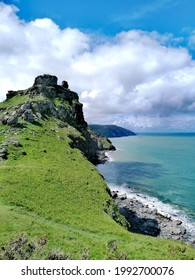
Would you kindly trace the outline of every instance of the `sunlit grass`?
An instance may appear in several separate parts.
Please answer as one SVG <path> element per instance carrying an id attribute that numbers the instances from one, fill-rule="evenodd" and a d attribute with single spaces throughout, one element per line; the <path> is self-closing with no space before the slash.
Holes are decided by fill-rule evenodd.
<path id="1" fill-rule="evenodd" d="M 79 150 L 70 148 L 68 135 L 78 133 L 73 127 L 60 128 L 55 119 L 47 119 L 38 125 L 28 124 L 23 128 L 19 128 L 10 132 L 5 126 L 1 125 L 1 134 L 0 139 L 2 143 L 17 140 L 22 144 L 18 147 L 8 144 L 8 161 L 0 161 L 0 247 L 24 232 L 31 238 L 40 238 L 47 235 L 48 242 L 43 251 L 35 254 L 31 258 L 46 258 L 48 250 L 57 248 L 70 255 L 72 259 L 80 259 L 84 249 L 88 250 L 90 259 L 104 259 L 109 258 L 109 250 L 108 245 L 111 241 L 116 243 L 119 251 L 125 253 L 129 259 L 190 259 L 195 258 L 195 250 L 189 246 L 178 242 L 159 239 L 130 233 L 111 218 L 112 211 L 114 211 L 114 204 L 107 191 L 107 187 L 101 176 L 94 166 L 88 161 Z M 110 203 L 110 210 L 105 210 Z"/>

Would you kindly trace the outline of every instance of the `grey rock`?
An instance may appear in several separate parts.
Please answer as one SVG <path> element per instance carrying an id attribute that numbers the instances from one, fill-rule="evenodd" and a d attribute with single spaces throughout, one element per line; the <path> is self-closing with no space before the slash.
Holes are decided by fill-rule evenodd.
<path id="1" fill-rule="evenodd" d="M 20 108 L 20 112 L 22 113 L 28 109 L 30 109 L 30 107 L 29 103 L 24 103 Z"/>
<path id="2" fill-rule="evenodd" d="M 15 110 L 7 120 L 7 124 L 10 125 L 17 125 L 18 123 L 18 115 L 16 111 Z"/>
<path id="3" fill-rule="evenodd" d="M 42 117 L 41 113 L 37 112 L 36 115 L 36 116 L 38 119 L 42 119 Z"/>
<path id="4" fill-rule="evenodd" d="M 78 148 L 92 163 L 96 164 L 102 162 L 106 162 L 108 158 L 105 155 L 105 150 L 114 150 L 113 144 L 104 138 L 104 140 L 89 128 L 84 118 L 83 111 L 83 106 L 79 101 L 78 94 L 68 89 L 68 82 L 64 81 L 61 86 L 57 84 L 57 77 L 50 75 L 42 75 L 35 78 L 33 86 L 25 90 L 13 91 L 8 92 L 7 99 L 9 99 L 15 96 L 26 96 L 28 101 L 23 104 L 17 105 L 11 108 L 6 107 L 0 110 L 0 121 L 4 124 L 8 123 L 14 126 L 21 119 L 30 123 L 38 122 L 43 126 L 45 122 L 40 122 L 40 119 L 47 119 L 48 117 L 55 118 L 59 123 L 59 128 L 62 129 L 70 125 L 76 132 L 75 134 L 70 132 L 69 136 L 71 148 Z M 24 122 L 22 122 L 18 129 L 26 130 Z M 15 111 L 14 115 L 10 116 L 11 109 Z"/>
<path id="5" fill-rule="evenodd" d="M 2 121 L 1 119 L 2 124 L 7 124 L 7 122 L 9 118 L 9 116 L 7 114 L 6 116 L 2 118 Z"/>
<path id="6" fill-rule="evenodd" d="M 182 224 L 182 221 L 178 220 L 174 220 L 170 215 L 164 215 L 158 212 L 158 210 L 153 207 L 143 204 L 140 200 L 128 198 L 122 201 L 119 197 L 125 195 L 116 191 L 111 191 L 111 195 L 115 200 L 119 207 L 120 213 L 126 217 L 131 226 L 130 231 L 137 233 L 145 234 L 162 238 L 180 240 L 195 246 L 195 237 L 192 237 L 186 229 Z"/>
<path id="7" fill-rule="evenodd" d="M 181 234 L 181 230 L 182 229 L 178 228 L 173 227 L 171 231 L 171 234 L 176 235 L 180 235 Z"/>
<path id="8" fill-rule="evenodd" d="M 51 86 L 57 86 L 57 80 L 58 80 L 56 76 L 51 76 L 53 75 L 44 74 L 46 75 L 43 75 L 36 77 L 34 82 L 34 86 L 36 85 Z"/>
<path id="9" fill-rule="evenodd" d="M 182 223 L 182 221 L 178 220 L 175 221 L 177 225 L 181 225 Z"/>
<path id="10" fill-rule="evenodd" d="M 24 112 L 22 115 L 22 117 L 25 121 L 30 122 L 31 122 L 31 123 L 35 121 L 35 120 L 32 109 L 28 109 L 25 111 Z"/>

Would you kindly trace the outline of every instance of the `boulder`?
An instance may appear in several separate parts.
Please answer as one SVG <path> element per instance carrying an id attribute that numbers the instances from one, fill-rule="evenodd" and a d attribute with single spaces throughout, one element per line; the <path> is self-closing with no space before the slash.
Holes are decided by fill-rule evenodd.
<path id="1" fill-rule="evenodd" d="M 9 90 L 7 94 L 6 95 L 6 99 L 10 99 L 17 95 L 17 91 Z"/>
<path id="2" fill-rule="evenodd" d="M 30 108 L 30 107 L 29 103 L 26 103 L 22 104 L 22 105 L 19 110 L 22 114 L 25 110 L 26 110 Z"/>
<path id="3" fill-rule="evenodd" d="M 18 123 L 18 115 L 16 111 L 15 110 L 7 120 L 7 124 L 10 125 L 17 125 Z"/>
<path id="4" fill-rule="evenodd" d="M 68 82 L 66 81 L 62 81 L 62 87 L 66 89 L 70 88 L 69 87 Z"/>
<path id="5" fill-rule="evenodd" d="M 33 111 L 31 109 L 27 109 L 22 115 L 22 117 L 25 121 L 30 122 L 31 122 L 31 123 L 35 121 L 34 114 L 33 116 Z"/>
<path id="6" fill-rule="evenodd" d="M 9 118 L 8 114 L 7 116 L 6 114 L 5 117 L 3 117 L 2 121 L 1 119 L 2 124 L 7 124 L 7 122 Z"/>

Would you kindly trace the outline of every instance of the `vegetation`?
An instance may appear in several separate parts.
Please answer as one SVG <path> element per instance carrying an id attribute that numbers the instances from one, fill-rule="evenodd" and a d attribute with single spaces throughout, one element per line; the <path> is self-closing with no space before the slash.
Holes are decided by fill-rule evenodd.
<path id="1" fill-rule="evenodd" d="M 94 165 L 88 161 L 80 150 L 71 148 L 71 136 L 80 134 L 77 129 L 52 117 L 47 116 L 34 123 L 25 122 L 21 120 L 19 124 L 13 127 L 6 124 L 0 124 L 0 150 L 6 149 L 8 160 L 0 160 L 0 259 L 7 259 L 139 259 L 195 259 L 195 249 L 181 242 L 165 240 L 131 233 L 127 230 L 129 225 L 119 213 L 117 208 L 109 194 L 108 187 Z M 0 108 L 15 106 L 23 103 L 27 96 L 13 98 L 1 104 Z"/>

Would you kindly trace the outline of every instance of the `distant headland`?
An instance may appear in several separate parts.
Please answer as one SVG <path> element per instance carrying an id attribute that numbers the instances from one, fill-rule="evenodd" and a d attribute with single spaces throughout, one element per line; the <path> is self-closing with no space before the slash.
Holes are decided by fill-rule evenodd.
<path id="1" fill-rule="evenodd" d="M 103 137 L 111 138 L 118 137 L 133 136 L 137 135 L 135 133 L 130 130 L 126 129 L 125 128 L 114 125 L 103 125 L 91 124 L 88 126 L 98 134 L 102 136 Z"/>

